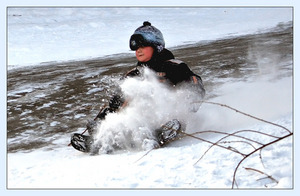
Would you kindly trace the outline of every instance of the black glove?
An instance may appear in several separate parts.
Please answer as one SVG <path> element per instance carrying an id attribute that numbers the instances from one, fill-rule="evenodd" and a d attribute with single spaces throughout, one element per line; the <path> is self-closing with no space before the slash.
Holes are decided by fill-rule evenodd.
<path id="1" fill-rule="evenodd" d="M 116 112 L 119 108 L 124 102 L 124 99 L 119 95 L 114 95 L 112 99 L 109 102 L 109 107 L 104 108 L 96 117 L 95 120 L 88 120 L 87 124 L 86 125 L 88 132 L 90 135 L 94 135 L 96 132 L 97 126 L 100 121 L 98 120 L 104 120 L 106 115 L 109 113 L 111 113 Z"/>
<path id="2" fill-rule="evenodd" d="M 115 112 L 122 106 L 124 102 L 124 98 L 122 96 L 118 95 L 114 95 L 110 101 L 109 102 L 109 110 L 110 108 L 111 112 Z"/>
<path id="3" fill-rule="evenodd" d="M 113 99 L 110 99 L 109 103 L 109 107 L 107 107 L 101 110 L 97 116 L 96 115 L 96 119 L 104 120 L 107 114 L 110 113 L 116 112 L 122 105 L 124 102 L 124 98 L 121 98 L 123 97 L 119 95 L 115 95 L 111 98 Z"/>

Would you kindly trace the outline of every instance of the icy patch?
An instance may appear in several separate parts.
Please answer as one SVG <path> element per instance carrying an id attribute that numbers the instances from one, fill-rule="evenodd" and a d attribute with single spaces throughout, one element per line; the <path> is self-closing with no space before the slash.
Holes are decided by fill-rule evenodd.
<path id="1" fill-rule="evenodd" d="M 54 127 L 59 124 L 61 123 L 57 121 L 52 121 L 50 124 L 50 126 Z"/>
<path id="2" fill-rule="evenodd" d="M 89 90 L 86 94 L 89 95 L 90 94 L 94 94 L 94 93 L 103 91 L 104 88 L 100 87 L 98 88 L 93 88 Z"/>
<path id="3" fill-rule="evenodd" d="M 78 119 L 87 115 L 83 114 L 79 113 L 81 114 L 76 114 L 74 117 L 74 119 Z"/>
<path id="4" fill-rule="evenodd" d="M 39 110 L 43 108 L 49 107 L 54 104 L 58 102 L 55 101 L 51 101 L 48 103 L 46 103 L 36 109 Z"/>
<path id="5" fill-rule="evenodd" d="M 31 87 L 27 86 L 29 85 L 23 85 L 22 88 L 12 91 L 7 94 L 7 96 L 20 96 L 18 97 L 23 96 L 19 94 L 24 94 L 29 93 L 35 90 L 33 89 L 35 88 Z"/>
<path id="6" fill-rule="evenodd" d="M 32 110 L 25 109 L 20 115 L 20 116 L 24 116 L 33 112 Z"/>

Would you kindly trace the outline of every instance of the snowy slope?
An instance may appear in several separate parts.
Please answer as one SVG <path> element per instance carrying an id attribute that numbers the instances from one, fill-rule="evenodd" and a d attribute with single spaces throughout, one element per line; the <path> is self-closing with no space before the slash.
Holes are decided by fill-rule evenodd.
<path id="1" fill-rule="evenodd" d="M 57 148 L 51 149 L 44 148 L 30 152 L 8 153 L 8 188 L 15 188 L 215 188 L 230 189 L 232 184 L 234 169 L 243 156 L 229 150 L 215 146 L 205 153 L 209 148 L 210 144 L 191 137 L 186 137 L 181 140 L 173 142 L 164 148 L 156 149 L 147 154 L 148 151 L 131 149 L 120 151 L 116 151 L 112 154 L 102 154 L 98 156 L 92 156 L 76 151 L 71 147 L 66 146 L 69 142 L 69 137 L 63 137 L 55 141 Z M 237 188 L 293 188 L 292 159 L 293 137 L 291 136 L 263 149 L 261 153 L 255 153 L 244 162 L 239 168 L 236 175 Z M 237 95 L 241 100 L 255 83 L 258 91 L 267 88 L 271 94 L 260 94 L 250 103 L 237 102 L 239 109 L 244 107 L 256 111 L 260 111 L 260 118 L 267 119 L 273 119 L 272 122 L 283 126 L 292 131 L 292 112 L 290 102 L 290 89 L 286 88 L 279 94 L 275 91 L 271 91 L 281 85 L 288 86 L 290 79 L 285 78 L 272 84 L 259 82 L 239 84 L 243 89 L 207 101 L 220 102 L 230 106 L 237 105 L 234 99 Z M 197 113 L 186 118 L 187 128 L 187 133 L 210 130 L 232 133 L 241 130 L 252 130 L 280 137 L 287 135 L 288 131 L 278 127 L 249 118 L 224 107 L 203 103 L 201 107 Z M 137 125 L 138 133 L 142 134 L 144 130 L 138 122 L 142 121 L 146 127 L 151 125 L 144 118 L 150 121 L 156 118 L 155 116 L 161 114 L 168 114 L 158 110 L 156 114 L 150 111 L 151 117 L 143 115 L 143 110 L 139 107 L 144 107 L 144 103 L 136 105 L 130 105 L 123 111 L 118 114 L 112 114 L 104 123 L 110 128 L 101 130 L 110 134 L 114 132 L 114 137 L 118 137 L 120 141 L 125 141 L 127 129 L 133 129 Z M 240 152 L 246 154 L 260 146 L 276 139 L 272 137 L 247 131 L 237 135 L 252 139 L 243 143 L 244 139 L 233 137 L 226 139 L 227 143 L 219 143 L 231 149 L 236 149 Z M 139 82 L 130 82 L 137 79 L 131 79 L 122 83 L 121 88 L 139 86 L 146 91 L 152 91 L 153 95 L 165 87 L 153 82 L 149 83 L 147 79 Z M 278 110 L 268 111 L 268 102 L 262 107 L 256 100 L 266 99 L 269 95 L 273 98 L 271 105 L 279 101 L 285 106 Z M 162 103 L 161 98 L 156 96 L 150 96 L 146 101 L 152 104 L 161 103 L 166 105 L 162 110 L 168 110 L 167 102 L 171 102 L 173 106 L 178 98 L 175 93 L 174 98 Z M 215 133 L 194 135 L 211 142 L 215 142 L 225 135 Z M 139 97 L 143 97 L 143 91 L 139 91 Z M 231 86 L 236 84 L 226 84 L 223 88 Z M 205 152 L 204 159 L 199 160 Z M 179 117 L 186 114 L 178 113 Z M 115 115 L 119 118 L 111 118 Z M 114 130 L 109 129 L 114 126 Z"/>
<path id="2" fill-rule="evenodd" d="M 50 151 L 40 150 L 33 153 L 21 153 L 8 154 L 8 188 L 201 188 L 231 188 L 234 169 L 241 156 L 223 149 L 216 147 L 212 148 L 201 161 L 195 164 L 209 146 L 205 143 L 188 138 L 181 141 L 175 142 L 170 147 L 154 150 L 145 156 L 146 152 L 122 152 L 112 155 L 91 156 L 75 151 L 71 148 L 61 148 Z M 253 155 L 239 169 L 237 175 L 238 188 L 292 188 L 293 184 L 292 163 L 292 138 L 290 137 L 267 148 L 262 151 L 263 166 L 257 153 Z M 291 124 L 289 114 L 274 122 L 289 127 Z M 273 126 L 263 125 L 256 125 L 254 129 L 270 132 L 274 131 Z M 254 171 L 246 170 L 245 167 L 249 167 L 260 170 L 276 179 L 278 183 L 269 179 L 264 175 Z M 64 141 L 68 144 L 68 139 Z"/>
<path id="3" fill-rule="evenodd" d="M 8 8 L 8 69 L 13 72 L 13 68 L 53 61 L 69 61 L 109 55 L 113 58 L 115 53 L 128 53 L 128 38 L 136 28 L 141 25 L 143 20 L 150 20 L 152 24 L 162 30 L 167 43 L 167 47 L 207 40 L 221 39 L 225 37 L 249 34 L 292 20 L 291 8 L 261 9 L 234 9 L 230 8 L 206 9 L 193 8 L 177 9 L 153 9 L 130 8 L 124 12 L 124 8 L 78 9 L 38 9 Z M 50 147 L 33 147 L 26 150 L 16 148 L 7 154 L 7 189 L 47 188 L 124 188 L 162 188 L 231 189 L 234 171 L 242 156 L 229 150 L 215 146 L 208 151 L 210 144 L 188 136 L 163 148 L 153 150 L 147 154 L 148 150 L 127 150 L 96 156 L 81 153 L 68 146 L 70 134 L 57 133 L 53 131 L 60 122 L 52 121 L 48 124 L 35 119 L 29 114 L 47 108 L 51 108 L 60 101 L 50 100 L 37 107 L 37 111 L 27 110 L 21 113 L 25 122 L 30 124 L 32 120 L 43 124 L 45 128 L 36 130 L 25 129 L 16 133 L 15 137 L 9 138 L 7 142 L 11 144 L 29 140 L 40 130 L 48 134 L 42 142 L 51 143 Z M 231 77 L 217 77 L 209 72 L 217 72 L 212 68 L 203 71 L 207 82 L 215 79 L 216 85 L 211 87 L 208 101 L 222 103 L 258 117 L 281 125 L 293 131 L 292 70 L 293 64 L 290 53 L 281 59 L 280 51 L 273 52 L 269 46 L 260 48 L 258 43 L 253 43 L 254 48 L 249 48 L 248 58 L 262 71 L 261 75 L 242 77 L 244 72 L 235 79 Z M 259 152 L 246 159 L 237 171 L 235 188 L 281 188 L 290 189 L 294 187 L 293 164 L 293 137 L 289 137 L 263 149 L 260 156 Z M 277 136 L 288 134 L 286 130 L 245 117 L 224 107 L 203 103 L 199 111 L 191 116 L 179 113 L 187 122 L 187 133 L 210 130 L 232 133 L 241 130 L 253 130 Z M 82 70 L 58 77 L 57 81 L 34 83 L 25 69 L 23 79 L 31 83 L 23 85 L 21 81 L 17 81 L 15 86 L 8 93 L 11 97 L 11 108 L 20 109 L 30 100 L 35 103 L 40 99 L 46 99 L 59 91 L 70 93 L 70 91 L 62 91 L 65 80 L 72 82 L 83 77 L 94 86 L 85 94 L 79 94 L 75 99 L 102 91 L 104 86 L 96 86 L 99 79 L 91 73 L 87 73 Z M 230 137 L 223 145 L 247 154 L 254 149 L 252 145 L 242 142 L 240 138 Z M 264 144 L 271 141 L 272 137 L 247 131 L 241 135 Z M 140 124 L 141 113 L 133 114 L 135 110 L 144 111 L 139 108 L 130 108 L 122 114 L 125 119 L 131 118 Z M 211 132 L 197 136 L 215 143 L 222 135 Z M 124 88 L 135 89 L 151 90 L 152 86 L 138 86 L 137 82 L 122 84 Z M 73 115 L 77 103 L 66 105 L 66 115 Z M 83 112 L 74 114 L 74 121 L 87 117 Z M 227 70 L 220 67 L 220 76 L 227 76 L 225 72 L 235 70 L 235 67 Z M 161 123 L 167 119 L 161 119 L 151 110 L 147 117 L 153 114 L 152 120 L 160 119 Z M 223 66 L 221 59 L 213 59 L 215 66 Z M 98 67 L 97 70 L 100 76 L 107 68 Z M 170 104 L 176 104 L 179 97 L 174 96 Z M 32 84 L 41 85 L 37 91 Z M 80 127 L 76 129 L 79 133 L 84 128 Z M 142 119 L 145 124 L 153 123 Z M 71 90 L 78 89 L 70 85 Z M 113 117 L 107 124 L 113 123 Z M 111 70 L 119 65 L 112 65 Z M 146 80 L 142 85 L 148 85 Z M 137 92 L 127 92 L 132 95 Z M 254 68 L 245 66 L 249 70 Z M 156 100 L 149 100 L 156 104 Z M 137 16 L 142 19 L 136 20 Z M 274 59 L 265 58 L 270 56 Z M 256 143 L 254 147 L 260 146 Z M 253 56 L 258 58 L 253 60 Z"/>
<path id="4" fill-rule="evenodd" d="M 137 27 L 141 26 L 144 20 L 149 20 L 153 25 L 161 30 L 164 36 L 167 48 L 189 43 L 207 40 L 212 40 L 228 36 L 249 34 L 275 26 L 280 22 L 286 22 L 292 20 L 291 8 L 251 8 L 253 9 L 246 8 L 242 9 L 236 8 L 126 8 L 35 8 L 17 8 L 9 7 L 7 13 L 8 21 L 8 69 L 29 65 L 34 65 L 47 62 L 54 62 L 95 58 L 118 53 L 129 53 L 129 38 Z"/>

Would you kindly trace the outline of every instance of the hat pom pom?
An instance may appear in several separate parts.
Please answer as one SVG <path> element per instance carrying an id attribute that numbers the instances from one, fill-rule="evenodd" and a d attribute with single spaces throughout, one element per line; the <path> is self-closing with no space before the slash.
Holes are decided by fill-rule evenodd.
<path id="1" fill-rule="evenodd" d="M 143 26 L 151 26 L 151 23 L 147 21 L 145 21 L 144 23 L 143 21 Z"/>

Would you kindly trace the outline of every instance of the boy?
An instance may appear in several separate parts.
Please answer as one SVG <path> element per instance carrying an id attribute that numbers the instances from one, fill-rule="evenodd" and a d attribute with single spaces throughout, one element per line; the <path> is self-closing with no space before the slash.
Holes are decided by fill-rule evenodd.
<path id="1" fill-rule="evenodd" d="M 179 60 L 175 60 L 173 55 L 169 50 L 165 49 L 165 42 L 162 33 L 149 22 L 145 21 L 142 26 L 136 29 L 129 42 L 130 49 L 134 51 L 138 61 L 137 66 L 126 74 L 125 77 L 133 77 L 141 75 L 141 70 L 146 67 L 150 69 L 156 73 L 159 81 L 176 88 L 186 83 L 195 93 L 198 93 L 200 102 L 202 100 L 205 94 L 205 90 L 202 83 L 201 77 L 193 73 L 186 64 Z M 98 153 L 96 152 L 101 146 L 101 144 L 94 144 L 93 137 L 95 134 L 98 120 L 104 120 L 106 115 L 109 113 L 116 112 L 120 109 L 126 106 L 126 102 L 123 97 L 119 95 L 115 95 L 109 102 L 109 107 L 103 109 L 97 116 L 95 120 L 87 122 L 87 130 L 91 136 L 74 133 L 71 138 L 71 143 L 74 148 L 80 151 L 87 152 Z M 175 119 L 173 119 L 155 131 L 158 142 L 161 146 L 177 137 L 179 131 L 184 131 L 179 121 Z M 200 106 L 199 105 L 192 109 L 196 112 Z"/>

